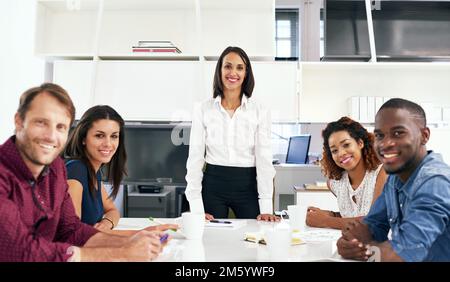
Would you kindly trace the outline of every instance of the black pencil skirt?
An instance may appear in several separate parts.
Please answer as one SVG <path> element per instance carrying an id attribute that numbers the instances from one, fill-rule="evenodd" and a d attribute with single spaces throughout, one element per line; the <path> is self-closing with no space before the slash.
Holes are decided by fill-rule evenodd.
<path id="1" fill-rule="evenodd" d="M 246 218 L 255 219 L 260 213 L 258 197 L 256 174 L 256 167 L 250 167 L 246 168 L 238 167 L 231 167 L 206 164 L 206 168 L 203 176 L 202 185 L 202 195 L 205 212 L 210 214 L 217 218 L 228 218 L 228 208 L 232 209 L 237 218 Z"/>

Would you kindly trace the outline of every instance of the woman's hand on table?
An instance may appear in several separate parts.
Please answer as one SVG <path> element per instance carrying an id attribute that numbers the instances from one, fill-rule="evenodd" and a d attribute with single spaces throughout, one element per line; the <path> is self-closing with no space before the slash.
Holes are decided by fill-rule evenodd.
<path id="1" fill-rule="evenodd" d="M 208 220 L 213 220 L 214 218 L 214 216 L 208 213 L 205 213 L 205 219 Z"/>
<path id="2" fill-rule="evenodd" d="M 261 214 L 259 215 L 258 215 L 256 219 L 260 221 L 265 221 L 276 222 L 280 221 L 280 217 L 276 216 L 277 215 L 267 214 Z"/>
<path id="3" fill-rule="evenodd" d="M 329 218 L 333 217 L 333 215 L 330 211 L 324 210 L 322 210 L 318 208 L 312 207 L 308 207 L 308 209 L 306 217 L 306 224 L 309 226 L 314 227 L 318 227 L 323 228 L 328 226 L 327 221 L 328 223 Z"/>

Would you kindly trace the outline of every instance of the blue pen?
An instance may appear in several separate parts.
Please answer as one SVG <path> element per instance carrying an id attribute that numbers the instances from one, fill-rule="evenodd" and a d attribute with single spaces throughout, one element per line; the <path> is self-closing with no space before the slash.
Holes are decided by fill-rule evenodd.
<path id="1" fill-rule="evenodd" d="M 216 223 L 231 224 L 232 222 L 231 221 L 227 221 L 217 220 L 213 219 L 215 220 L 210 220 L 210 222 L 215 223 Z"/>
<path id="2" fill-rule="evenodd" d="M 164 234 L 160 237 L 160 242 L 163 243 L 168 239 L 169 235 L 169 234 L 166 233 Z"/>

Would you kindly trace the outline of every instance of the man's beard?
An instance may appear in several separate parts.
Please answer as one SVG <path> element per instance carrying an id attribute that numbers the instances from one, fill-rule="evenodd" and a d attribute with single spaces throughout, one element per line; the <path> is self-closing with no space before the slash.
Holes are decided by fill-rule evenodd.
<path id="1" fill-rule="evenodd" d="M 48 157 L 43 159 L 48 159 L 50 160 L 43 160 L 45 161 L 40 160 L 39 156 L 37 155 L 33 149 L 33 144 L 39 143 L 34 140 L 32 142 L 27 136 L 25 141 L 24 139 L 23 142 L 19 142 L 18 146 L 23 155 L 27 158 L 27 160 L 34 164 L 39 166 L 44 165 L 48 165 L 50 164 L 56 159 L 60 152 L 57 153 L 50 159 Z"/>
<path id="2" fill-rule="evenodd" d="M 404 172 L 408 170 L 412 167 L 413 167 L 414 163 L 414 157 L 413 157 L 408 160 L 401 166 L 398 168 L 390 170 L 385 166 L 384 168 L 386 172 L 386 173 L 391 174 L 398 174 Z"/>

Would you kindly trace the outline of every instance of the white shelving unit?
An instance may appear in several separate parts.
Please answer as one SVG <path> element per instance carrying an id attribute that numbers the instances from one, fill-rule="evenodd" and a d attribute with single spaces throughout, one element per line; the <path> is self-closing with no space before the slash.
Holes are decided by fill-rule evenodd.
<path id="1" fill-rule="evenodd" d="M 92 59 L 94 55 L 95 34 L 99 8 L 100 8 L 100 0 L 79 0 L 79 6 L 70 6 L 69 1 L 53 0 L 39 0 L 37 3 L 37 15 L 35 45 L 35 53 L 40 56 L 51 57 L 62 57 L 88 59 Z"/>
<path id="2" fill-rule="evenodd" d="M 263 58 L 269 58 L 273 59 L 275 52 L 275 1 L 271 0 L 229 0 L 223 1 L 199 0 L 200 11 L 202 50 L 202 55 L 214 57 L 219 55 L 227 45 L 239 46 L 245 50 L 250 57 Z"/>
<path id="3" fill-rule="evenodd" d="M 92 80 L 94 67 L 94 63 L 89 60 L 65 60 L 63 61 L 55 61 L 53 70 L 54 74 L 53 80 L 64 87 L 70 94 L 76 109 L 76 119 L 80 119 L 83 113 L 93 105 L 92 97 L 90 94 L 92 90 Z"/>
<path id="4" fill-rule="evenodd" d="M 335 120 L 348 114 L 348 99 L 353 96 L 396 97 L 407 99 L 420 103 L 433 103 L 440 106 L 450 106 L 450 63 L 367 63 L 327 62 L 307 63 L 300 63 L 300 122 L 327 122 Z"/>
<path id="5" fill-rule="evenodd" d="M 36 0 L 38 5 L 35 51 L 37 55 L 45 57 L 48 62 L 53 62 L 53 81 L 66 87 L 71 95 L 75 97 L 77 109 L 77 118 L 89 107 L 95 104 L 109 104 L 116 108 L 126 120 L 189 120 L 193 104 L 212 95 L 212 77 L 215 69 L 208 66 L 214 64 L 223 49 L 230 45 L 242 47 L 255 63 L 258 83 L 255 90 L 264 102 L 277 105 L 274 110 L 281 113 L 279 120 L 294 121 L 298 119 L 298 111 L 291 101 L 282 102 L 275 95 L 297 96 L 296 82 L 297 70 L 296 63 L 289 64 L 274 62 L 274 46 L 275 0 L 98 0 Z M 183 52 L 179 54 L 133 53 L 132 48 L 140 40 L 169 40 Z M 278 70 L 276 75 L 271 74 L 272 70 L 268 63 Z M 276 81 L 276 89 L 269 83 L 271 79 Z M 211 84 L 204 88 L 206 81 Z"/>
<path id="6" fill-rule="evenodd" d="M 277 122 L 298 122 L 298 86 L 297 82 L 298 72 L 298 62 L 281 62 L 259 61 L 252 61 L 252 65 L 255 81 L 255 86 L 252 98 L 256 100 L 267 108 L 271 110 L 272 121 Z M 212 96 L 214 71 L 216 66 L 217 61 L 207 61 L 204 65 L 204 85 L 202 98 L 205 99 Z"/>
<path id="7" fill-rule="evenodd" d="M 194 102 L 199 100 L 200 88 L 200 63 L 196 61 L 98 61 L 97 76 L 94 104 L 109 104 L 119 112 L 125 120 L 187 121 L 191 120 L 191 112 Z"/>
<path id="8" fill-rule="evenodd" d="M 113 54 L 117 56 L 129 56 L 131 52 L 131 47 L 136 46 L 139 40 L 169 40 L 184 53 L 199 55 L 199 48 L 197 39 L 196 10 L 195 8 L 196 0 L 123 0 L 104 0 L 102 16 L 98 41 L 98 52 L 99 56 L 110 56 Z M 157 56 L 149 56 L 148 58 L 157 58 Z"/>
<path id="9" fill-rule="evenodd" d="M 275 0 L 111 0 L 36 0 L 38 4 L 35 52 L 39 55 L 57 57 L 69 57 L 87 59 L 96 56 L 100 59 L 144 57 L 146 59 L 159 59 L 159 55 L 142 56 L 133 54 L 131 48 L 140 40 L 169 40 L 183 52 L 174 56 L 163 55 L 164 59 L 176 59 L 198 57 L 202 59 L 218 56 L 226 46 L 232 45 L 243 47 L 250 57 L 273 60 L 275 52 L 274 47 Z"/>
<path id="10" fill-rule="evenodd" d="M 103 53 L 98 55 L 98 60 L 117 60 L 115 61 L 124 60 L 151 60 L 174 61 L 199 61 L 199 55 L 196 55 L 183 53 L 177 54 L 179 53 L 171 54 L 173 53 L 166 54 L 144 53 L 139 54 L 133 53 L 135 54 L 106 53 Z"/>
<path id="11" fill-rule="evenodd" d="M 96 103 L 107 103 L 116 107 L 126 119 L 159 120 L 173 120 L 175 116 L 183 116 L 182 120 L 189 120 L 192 107 L 195 102 L 211 96 L 214 71 L 217 58 L 226 46 L 235 45 L 242 47 L 251 58 L 256 82 L 254 97 L 272 110 L 273 122 L 326 123 L 348 114 L 348 98 L 353 96 L 400 97 L 427 103 L 439 103 L 444 107 L 450 107 L 450 63 L 392 63 L 274 62 L 274 34 L 275 0 L 269 0 L 57 0 L 37 0 L 36 54 L 46 57 L 47 61 L 54 62 L 53 80 L 67 88 L 76 98 L 78 114 Z M 182 54 L 134 54 L 130 48 L 139 40 L 169 40 L 182 50 Z M 162 107 L 153 107 L 155 100 Z"/>

